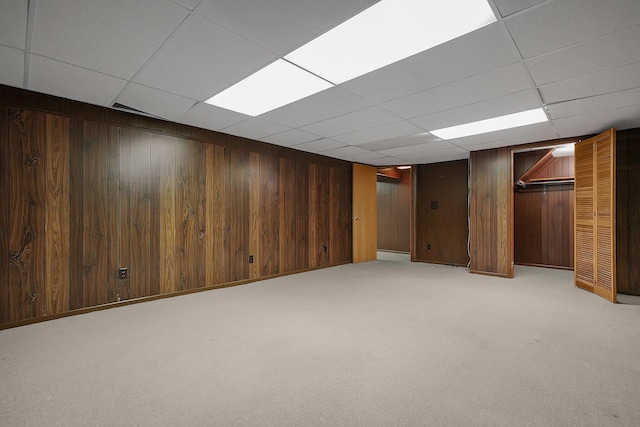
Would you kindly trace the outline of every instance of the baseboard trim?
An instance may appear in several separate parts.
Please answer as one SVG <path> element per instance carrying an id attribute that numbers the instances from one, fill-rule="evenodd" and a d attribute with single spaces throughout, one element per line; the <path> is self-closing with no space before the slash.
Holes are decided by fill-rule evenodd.
<path id="1" fill-rule="evenodd" d="M 328 266 L 318 267 L 299 270 L 251 279 L 247 279 L 216 285 L 209 286 L 166 294 L 161 294 L 138 298 L 83 308 L 65 312 L 28 319 L 0 324 L 0 330 L 8 329 L 78 315 L 141 303 L 153 301 L 201 292 L 243 285 L 280 277 L 338 266 L 352 263 L 352 261 L 345 261 Z"/>

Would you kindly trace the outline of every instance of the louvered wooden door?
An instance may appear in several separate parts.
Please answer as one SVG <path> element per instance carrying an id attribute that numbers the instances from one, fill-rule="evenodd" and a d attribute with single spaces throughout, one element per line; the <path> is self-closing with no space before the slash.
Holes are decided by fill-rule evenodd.
<path id="1" fill-rule="evenodd" d="M 575 281 L 576 286 L 596 293 L 612 302 L 616 302 L 615 251 L 615 130 L 611 129 L 599 135 L 577 143 L 575 150 Z"/>

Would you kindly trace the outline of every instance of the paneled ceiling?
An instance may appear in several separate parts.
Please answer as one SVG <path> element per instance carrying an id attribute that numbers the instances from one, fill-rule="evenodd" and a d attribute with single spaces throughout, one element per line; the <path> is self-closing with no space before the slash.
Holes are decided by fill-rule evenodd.
<path id="1" fill-rule="evenodd" d="M 610 127 L 623 129 L 640 126 L 640 0 L 488 0 L 499 21 L 472 33 L 255 118 L 205 104 L 205 100 L 376 2 L 365 0 L 0 0 L 0 83 L 108 107 L 118 103 L 164 119 L 355 162 L 378 165 L 437 162 L 465 158 L 474 150 L 597 133 Z M 430 130 L 503 115 L 544 106 L 550 122 L 446 141 L 429 134 Z"/>

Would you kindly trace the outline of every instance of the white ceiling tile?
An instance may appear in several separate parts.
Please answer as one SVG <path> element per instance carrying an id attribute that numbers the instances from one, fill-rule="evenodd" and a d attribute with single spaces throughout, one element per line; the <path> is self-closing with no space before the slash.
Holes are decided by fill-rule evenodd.
<path id="1" fill-rule="evenodd" d="M 110 106 L 120 91 L 125 87 L 126 81 L 89 70 L 53 60 L 35 55 L 30 55 L 29 64 L 29 79 L 27 89 L 36 91 L 102 106 Z"/>
<path id="2" fill-rule="evenodd" d="M 308 41 L 357 13 L 378 0 L 334 0 L 312 1 L 286 0 L 236 0 L 230 1 L 204 0 L 195 12 L 223 25 L 232 31 L 279 54 L 284 54 Z"/>
<path id="3" fill-rule="evenodd" d="M 520 59 L 511 41 L 499 25 L 490 25 L 436 47 L 350 81 L 343 84 L 345 88 L 374 102 L 384 102 L 465 78 L 513 63 Z"/>
<path id="4" fill-rule="evenodd" d="M 192 15 L 187 19 L 153 58 L 136 77 L 135 81 L 146 85 L 194 99 L 204 101 L 266 65 L 277 57 L 274 54 L 214 23 L 197 15 Z"/>
<path id="5" fill-rule="evenodd" d="M 261 115 L 260 117 L 287 126 L 296 128 L 362 109 L 372 105 L 370 102 L 366 101 L 360 97 L 351 93 L 340 87 L 334 87 Z"/>
<path id="6" fill-rule="evenodd" d="M 387 166 L 404 165 L 408 163 L 405 160 L 399 159 L 395 157 L 389 156 L 384 157 L 372 159 L 358 162 L 360 163 L 369 164 L 375 166 Z"/>
<path id="7" fill-rule="evenodd" d="M 635 106 L 627 107 L 603 112 L 599 112 L 553 120 L 554 125 L 558 131 L 561 137 L 585 136 L 599 133 L 613 127 L 619 130 L 640 127 L 640 104 Z"/>
<path id="8" fill-rule="evenodd" d="M 316 140 L 309 142 L 293 146 L 294 149 L 299 150 L 310 152 L 319 153 L 337 148 L 344 147 L 345 144 L 326 138 L 321 138 Z"/>
<path id="9" fill-rule="evenodd" d="M 401 121 L 388 124 L 346 134 L 332 137 L 334 139 L 351 145 L 355 145 L 373 141 L 377 141 L 414 134 L 422 132 L 420 128 L 407 121 Z"/>
<path id="10" fill-rule="evenodd" d="M 422 156 L 417 156 L 412 159 L 408 159 L 414 164 L 423 164 L 440 163 L 452 161 L 465 159 L 469 158 L 470 154 L 468 150 L 462 149 L 458 149 L 446 153 L 442 153 L 426 154 Z"/>
<path id="11" fill-rule="evenodd" d="M 263 141 L 283 146 L 291 146 L 308 142 L 319 139 L 320 136 L 306 132 L 296 129 L 292 129 L 290 130 L 263 138 L 262 137 L 262 142 Z"/>
<path id="12" fill-rule="evenodd" d="M 176 119 L 181 123 L 198 127 L 217 131 L 250 118 L 249 116 L 207 104 L 202 103 L 198 103 Z"/>
<path id="13" fill-rule="evenodd" d="M 350 156 L 361 155 L 365 154 L 370 153 L 369 151 L 359 148 L 355 146 L 346 146 L 321 152 L 322 154 L 328 156 L 338 158 L 342 158 L 346 156 Z"/>
<path id="14" fill-rule="evenodd" d="M 471 149 L 475 149 L 476 146 L 496 143 L 503 144 L 498 146 L 505 146 L 517 144 L 522 144 L 555 139 L 559 137 L 550 121 L 541 123 L 504 130 L 466 137 L 462 138 L 452 139 L 451 142 L 458 146 Z"/>
<path id="15" fill-rule="evenodd" d="M 365 153 L 358 154 L 346 156 L 344 158 L 354 162 L 364 162 L 382 159 L 387 159 L 390 157 L 381 153 L 375 152 L 367 152 Z"/>
<path id="16" fill-rule="evenodd" d="M 405 158 L 414 155 L 425 153 L 431 153 L 440 152 L 444 150 L 456 150 L 460 148 L 447 141 L 438 140 L 438 141 L 424 143 L 422 144 L 402 147 L 382 150 L 379 151 L 380 153 L 401 158 Z"/>
<path id="17" fill-rule="evenodd" d="M 429 142 L 439 141 L 440 139 L 435 136 L 425 132 L 421 132 L 421 133 L 392 138 L 384 140 L 371 142 L 358 145 L 359 147 L 373 151 L 378 151 L 388 149 L 411 146 L 414 145 L 423 144 Z"/>
<path id="18" fill-rule="evenodd" d="M 27 28 L 28 0 L 0 0 L 0 30 L 0 43 L 18 49 L 25 50 Z"/>
<path id="19" fill-rule="evenodd" d="M 94 1 L 80 0 L 48 0 L 38 2 L 32 39 L 32 52 L 118 77 L 130 79 L 153 54 L 186 17 L 188 12 L 183 8 L 168 0 L 140 0 L 134 1 L 124 0 Z"/>
<path id="20" fill-rule="evenodd" d="M 640 88 L 636 88 L 630 90 L 622 91 L 584 98 L 554 104 L 547 106 L 548 115 L 553 119 L 575 116 L 625 107 L 629 106 L 640 105 Z"/>
<path id="21" fill-rule="evenodd" d="M 300 129 L 305 131 L 327 137 L 343 134 L 348 132 L 371 128 L 377 125 L 400 121 L 399 117 L 379 107 L 375 106 L 363 110 L 357 111 L 306 126 Z"/>
<path id="22" fill-rule="evenodd" d="M 185 7 L 192 11 L 203 1 L 201 0 L 172 0 L 172 1 Z"/>
<path id="23" fill-rule="evenodd" d="M 386 108 L 404 118 L 409 119 L 482 101 L 534 88 L 522 65 L 517 63 L 494 70 L 412 95 L 382 104 Z"/>
<path id="24" fill-rule="evenodd" d="M 639 87 L 640 87 L 640 62 L 631 64 L 578 77 L 553 83 L 539 87 L 540 93 L 544 102 L 548 104 L 569 100 L 587 97 Z"/>
<path id="25" fill-rule="evenodd" d="M 143 112 L 151 114 L 169 120 L 175 120 L 192 107 L 196 102 L 193 100 L 134 83 L 129 83 L 120 94 L 117 99 L 118 103 L 134 108 Z"/>
<path id="26" fill-rule="evenodd" d="M 526 65 L 530 72 L 532 77 L 538 86 L 550 83 L 581 76 L 632 63 L 640 62 L 640 50 L 638 46 L 640 38 L 640 25 L 571 46 L 567 48 L 526 60 Z"/>
<path id="27" fill-rule="evenodd" d="M 0 45 L 0 84 L 3 84 L 16 87 L 22 87 L 24 78 L 24 69 L 25 55 L 24 51 Z"/>
<path id="28" fill-rule="evenodd" d="M 499 10 L 502 17 L 505 17 L 529 8 L 544 2 L 546 0 L 494 0 Z"/>
<path id="29" fill-rule="evenodd" d="M 542 107 L 540 100 L 535 90 L 529 90 L 520 92 L 489 100 L 467 105 L 449 110 L 415 118 L 410 121 L 427 131 L 439 129 L 447 127 L 486 119 Z"/>
<path id="30" fill-rule="evenodd" d="M 565 0 L 561 1 L 550 1 L 539 7 L 505 20 L 507 26 L 524 59 L 549 52 L 635 25 L 640 24 L 640 2 L 636 0 L 617 0 L 613 3 L 600 0 Z"/>
<path id="31" fill-rule="evenodd" d="M 287 127 L 269 121 L 256 118 L 251 118 L 223 129 L 222 132 L 234 135 L 256 140 L 260 139 L 289 130 Z"/>

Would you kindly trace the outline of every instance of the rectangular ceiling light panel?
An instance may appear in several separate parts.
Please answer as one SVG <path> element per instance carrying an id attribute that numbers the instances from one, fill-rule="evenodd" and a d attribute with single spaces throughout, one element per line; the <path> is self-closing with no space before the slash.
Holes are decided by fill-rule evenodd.
<path id="1" fill-rule="evenodd" d="M 273 63 L 206 101 L 210 104 L 249 115 L 255 116 L 319 92 L 335 84 L 339 84 L 459 37 L 496 21 L 496 17 L 486 0 L 382 0 L 362 12 Z"/>
<path id="2" fill-rule="evenodd" d="M 428 132 L 444 140 L 448 140 L 513 128 L 548 121 L 547 116 L 542 108 L 538 108 L 521 112 L 479 121 L 464 124 L 435 130 Z"/>
<path id="3" fill-rule="evenodd" d="M 350 19 L 287 55 L 286 59 L 336 84 L 344 82 L 431 48 L 471 32 L 496 21 L 496 17 L 486 0 L 382 0 Z"/>
<path id="4" fill-rule="evenodd" d="M 256 116 L 324 90 L 332 86 L 330 83 L 284 60 L 280 59 L 260 70 L 233 86 L 205 101 L 206 103 L 252 116 Z"/>

